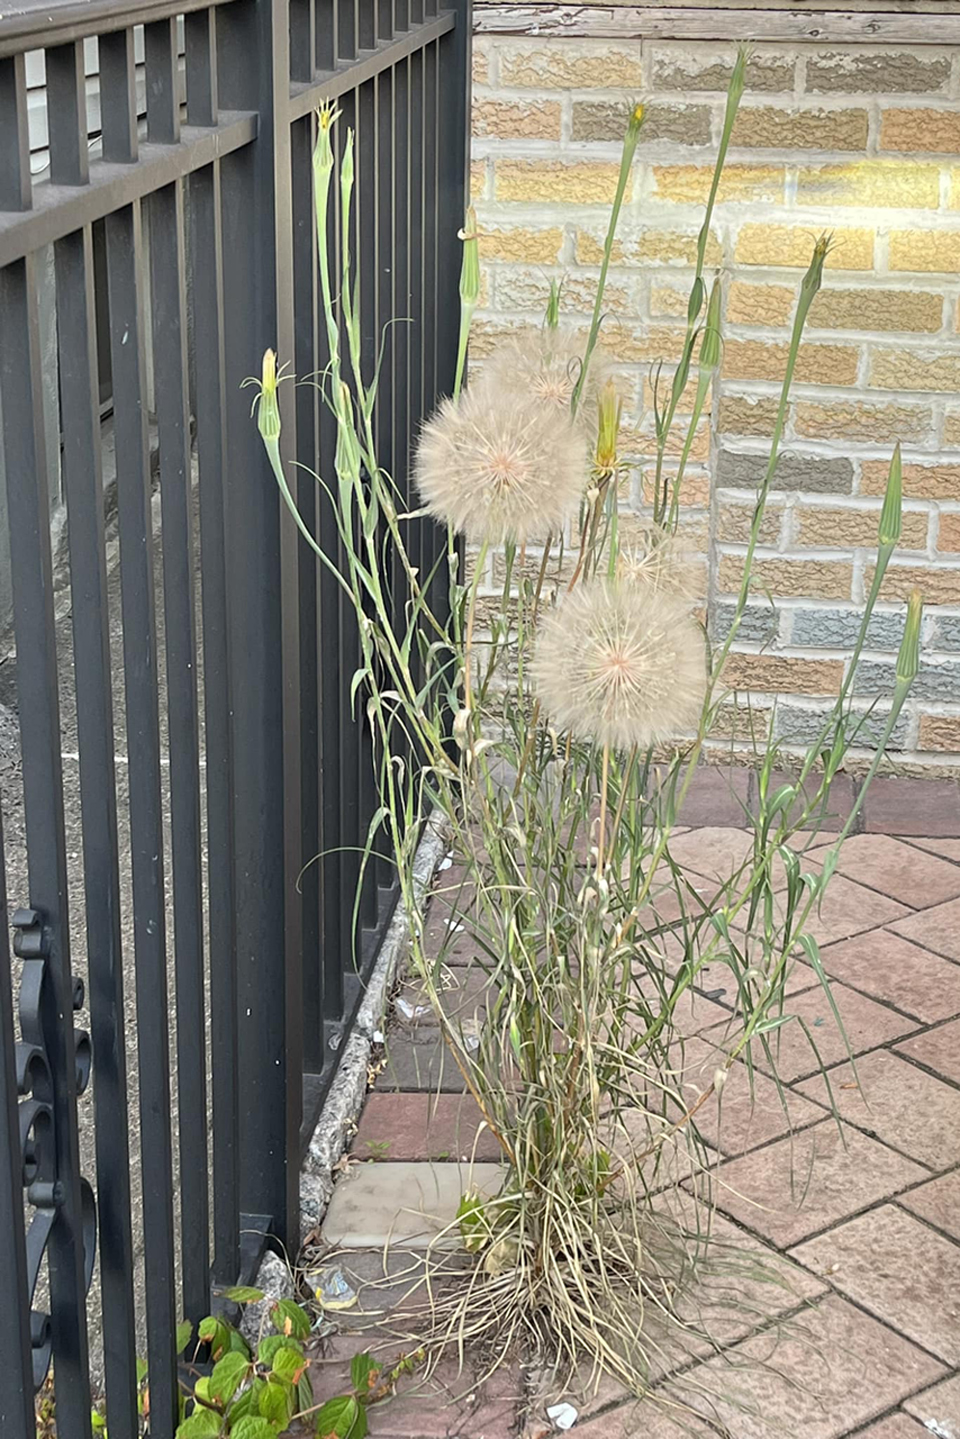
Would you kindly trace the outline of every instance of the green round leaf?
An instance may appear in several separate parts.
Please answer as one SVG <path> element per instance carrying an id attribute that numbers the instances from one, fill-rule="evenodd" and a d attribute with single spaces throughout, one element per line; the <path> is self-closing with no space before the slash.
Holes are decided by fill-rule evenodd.
<path id="1" fill-rule="evenodd" d="M 228 1403 L 249 1373 L 249 1362 L 242 1354 L 228 1353 L 215 1364 L 209 1380 L 209 1388 L 212 1398 L 224 1404 Z"/>
<path id="2" fill-rule="evenodd" d="M 354 1395 L 341 1395 L 327 1401 L 318 1412 L 316 1418 L 316 1430 L 318 1439 L 362 1439 L 366 1431 L 365 1414 Z"/>
<path id="3" fill-rule="evenodd" d="M 223 1291 L 223 1297 L 237 1304 L 245 1304 L 260 1301 L 265 1297 L 263 1291 L 251 1286 L 235 1286 Z"/>
<path id="4" fill-rule="evenodd" d="M 308 1338 L 311 1328 L 311 1320 L 304 1310 L 292 1300 L 284 1297 L 276 1303 L 271 1311 L 271 1318 L 279 1334 L 300 1339 Z"/>
<path id="5" fill-rule="evenodd" d="M 287 1427 L 295 1410 L 295 1396 L 292 1387 L 286 1381 L 270 1379 L 263 1387 L 259 1395 L 258 1404 L 260 1415 L 279 1427 L 280 1432 Z"/>

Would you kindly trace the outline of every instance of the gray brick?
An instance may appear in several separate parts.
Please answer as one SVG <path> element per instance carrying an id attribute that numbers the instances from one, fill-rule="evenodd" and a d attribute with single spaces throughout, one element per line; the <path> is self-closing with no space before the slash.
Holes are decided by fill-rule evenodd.
<path id="1" fill-rule="evenodd" d="M 856 643 L 862 620 L 862 613 L 856 609 L 799 609 L 794 612 L 790 643 L 799 646 L 822 648 L 852 649 Z M 866 649 L 897 651 L 901 642 L 905 621 L 904 613 L 874 613 L 867 630 Z"/>
<path id="2" fill-rule="evenodd" d="M 683 145 L 700 146 L 709 144 L 711 139 L 711 112 L 708 106 L 658 104 L 654 102 L 646 107 L 642 132 L 642 142 L 669 141 Z M 621 102 L 587 101 L 574 103 L 571 134 L 574 141 L 622 141 L 629 109 Z"/>
<path id="3" fill-rule="evenodd" d="M 927 642 L 927 647 L 934 650 L 951 651 L 960 651 L 960 616 L 936 614 L 934 618 L 932 632 Z"/>
<path id="4" fill-rule="evenodd" d="M 887 51 L 863 54 L 836 53 L 808 59 L 806 73 L 806 88 L 810 93 L 929 93 L 944 89 L 950 74 L 950 58 L 946 55 L 922 57 L 895 51 Z"/>
<path id="5" fill-rule="evenodd" d="M 773 731 L 776 738 L 786 744 L 810 745 L 819 739 L 823 725 L 830 713 L 830 708 L 816 709 L 781 703 L 776 710 Z M 847 731 L 851 743 L 860 748 L 875 747 L 882 733 L 890 707 L 878 707 L 865 716 L 862 711 L 848 716 Z M 901 712 L 888 745 L 892 749 L 903 749 L 908 741 L 909 718 Z M 853 739 L 854 732 L 862 720 L 863 724 Z"/>
<path id="6" fill-rule="evenodd" d="M 911 687 L 911 697 L 938 702 L 960 702 L 960 662 L 949 661 L 941 664 L 926 663 L 922 665 Z M 854 681 L 853 692 L 859 695 L 892 695 L 895 681 L 895 661 L 863 660 L 858 666 Z"/>
<path id="7" fill-rule="evenodd" d="M 786 453 L 779 456 L 771 488 L 778 490 L 849 494 L 852 490 L 853 478 L 853 465 L 849 459 Z M 729 450 L 721 450 L 717 465 L 716 482 L 719 487 L 756 490 L 762 482 L 768 462 L 766 455 L 736 453 Z"/>
<path id="8" fill-rule="evenodd" d="M 746 643 L 769 644 L 775 640 L 779 632 L 780 612 L 769 603 L 747 604 L 743 613 L 738 631 L 738 640 Z M 721 643 L 729 632 L 736 606 L 728 601 L 719 603 L 714 607 L 711 623 L 712 637 Z"/>
<path id="9" fill-rule="evenodd" d="M 686 92 L 695 90 L 726 92 L 734 61 L 719 58 L 713 63 L 705 64 L 699 59 L 690 59 L 686 56 L 676 60 L 674 51 L 657 51 L 654 60 L 654 83 L 656 88 Z M 748 92 L 784 92 L 792 89 L 794 64 L 788 57 L 765 54 L 753 56 L 748 64 L 746 74 L 746 87 Z"/>

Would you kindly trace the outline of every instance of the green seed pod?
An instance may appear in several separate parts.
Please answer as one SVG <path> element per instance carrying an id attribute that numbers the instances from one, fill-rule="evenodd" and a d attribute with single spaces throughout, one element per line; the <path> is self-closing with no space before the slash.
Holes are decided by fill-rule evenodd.
<path id="1" fill-rule="evenodd" d="M 699 357 L 699 364 L 701 371 L 707 370 L 714 371 L 719 366 L 722 340 L 720 319 L 722 300 L 721 283 L 718 275 L 713 285 L 708 306 Z"/>
<path id="2" fill-rule="evenodd" d="M 917 675 L 919 667 L 919 651 L 922 614 L 922 599 L 919 589 L 913 589 L 908 600 L 906 625 L 896 662 L 896 679 L 898 685 L 908 686 Z"/>

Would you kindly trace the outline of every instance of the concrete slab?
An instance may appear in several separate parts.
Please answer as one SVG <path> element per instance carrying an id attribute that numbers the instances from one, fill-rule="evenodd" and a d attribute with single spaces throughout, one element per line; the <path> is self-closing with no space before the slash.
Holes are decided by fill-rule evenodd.
<path id="1" fill-rule="evenodd" d="M 397 1162 L 384 1164 L 372 1163 L 356 1166 L 337 1185 L 320 1232 L 330 1246 L 359 1249 L 394 1247 L 426 1248 L 439 1242 L 442 1247 L 456 1247 L 460 1241 L 458 1231 L 443 1234 L 454 1223 L 462 1195 L 472 1189 L 492 1198 L 505 1175 L 502 1166 L 488 1163 L 467 1164 L 455 1163 Z"/>

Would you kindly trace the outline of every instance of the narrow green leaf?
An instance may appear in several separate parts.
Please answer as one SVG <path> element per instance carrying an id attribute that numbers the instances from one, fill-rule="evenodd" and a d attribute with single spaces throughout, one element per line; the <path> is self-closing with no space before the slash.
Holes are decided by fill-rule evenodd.
<path id="1" fill-rule="evenodd" d="M 183 1353 L 191 1342 L 193 1331 L 193 1324 L 189 1321 L 181 1321 L 176 1328 L 176 1350 L 178 1354 Z"/>

